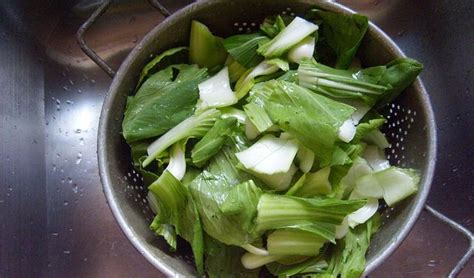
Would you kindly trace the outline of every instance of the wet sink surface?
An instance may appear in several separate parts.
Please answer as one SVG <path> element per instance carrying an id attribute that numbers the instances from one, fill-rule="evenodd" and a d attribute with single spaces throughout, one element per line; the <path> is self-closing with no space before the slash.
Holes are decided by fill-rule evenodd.
<path id="1" fill-rule="evenodd" d="M 75 32 L 94 7 L 94 1 L 13 1 L 0 7 L 0 126 L 0 277 L 24 276 L 125 277 L 135 276 L 156 277 L 161 275 L 131 245 L 120 230 L 106 203 L 98 175 L 96 151 L 97 127 L 102 101 L 112 80 L 81 52 L 75 41 Z M 470 146 L 474 142 L 473 95 L 470 91 L 473 82 L 472 63 L 474 36 L 473 5 L 468 1 L 386 1 L 365 0 L 361 1 L 339 1 L 367 15 L 396 41 L 407 55 L 423 62 L 425 66 L 422 76 L 433 103 L 438 126 L 439 146 L 437 170 L 428 202 L 431 206 L 473 231 L 473 164 L 474 151 Z M 469 247 L 468 239 L 425 210 L 403 245 L 370 277 L 445 277 Z M 147 31 L 163 20 L 162 16 L 144 1 L 121 1 L 117 2 L 100 21 L 92 27 L 86 38 L 90 45 L 116 67 L 129 51 Z M 171 11 L 175 11 L 190 1 L 168 1 L 162 1 Z M 474 277 L 473 259 L 461 273 L 461 277 Z"/>

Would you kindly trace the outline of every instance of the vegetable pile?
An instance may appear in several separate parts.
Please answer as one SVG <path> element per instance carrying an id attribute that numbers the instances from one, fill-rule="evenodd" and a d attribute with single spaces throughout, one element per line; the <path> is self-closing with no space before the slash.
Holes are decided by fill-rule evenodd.
<path id="1" fill-rule="evenodd" d="M 419 176 L 415 170 L 391 166 L 383 151 L 390 145 L 380 129 L 386 121 L 376 110 L 390 102 L 412 83 L 422 69 L 422 64 L 407 58 L 396 59 L 385 65 L 363 68 L 355 55 L 368 28 L 368 19 L 360 15 L 346 15 L 313 9 L 305 17 L 273 16 L 265 19 L 258 32 L 236 35 L 223 39 L 214 35 L 203 23 L 192 21 L 189 47 L 174 48 L 163 52 L 146 65 L 140 76 L 135 95 L 129 97 L 123 122 L 123 135 L 130 146 L 134 165 L 142 175 L 149 190 L 148 201 L 156 216 L 150 226 L 156 235 L 163 237 L 173 251 L 177 248 L 177 235 L 191 245 L 197 271 L 210 277 L 235 276 L 257 276 L 262 266 L 275 276 L 311 275 L 315 277 L 359 277 L 365 269 L 365 256 L 372 236 L 380 225 L 379 206 L 385 203 L 391 207 L 417 191 Z"/>

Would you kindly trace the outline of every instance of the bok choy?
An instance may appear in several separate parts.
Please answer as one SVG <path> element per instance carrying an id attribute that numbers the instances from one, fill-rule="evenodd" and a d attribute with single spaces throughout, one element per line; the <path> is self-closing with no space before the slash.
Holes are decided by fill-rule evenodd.
<path id="1" fill-rule="evenodd" d="M 162 238 L 172 251 L 181 251 L 180 238 L 190 245 L 198 274 L 210 277 L 258 277 L 261 266 L 278 277 L 298 276 L 319 277 L 358 277 L 364 272 L 365 256 L 373 234 L 380 224 L 380 203 L 394 206 L 418 191 L 420 176 L 417 171 L 391 165 L 384 152 L 390 145 L 382 130 L 386 121 L 376 110 L 392 100 L 411 84 L 422 69 L 422 64 L 407 58 L 397 59 L 387 64 L 366 68 L 348 68 L 357 58 L 358 48 L 368 28 L 367 18 L 360 15 L 346 15 L 312 9 L 305 18 L 286 15 L 268 17 L 254 33 L 238 34 L 225 38 L 218 37 L 203 22 L 191 21 L 189 45 L 170 49 L 159 54 L 142 69 L 134 95 L 128 98 L 121 133 L 130 146 L 133 163 L 148 189 L 147 197 L 149 205 L 155 216 L 150 226 L 154 234 Z"/>

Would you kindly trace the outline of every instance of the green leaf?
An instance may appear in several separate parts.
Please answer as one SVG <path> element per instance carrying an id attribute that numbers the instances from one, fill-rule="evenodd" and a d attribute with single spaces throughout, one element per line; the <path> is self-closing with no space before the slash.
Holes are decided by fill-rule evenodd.
<path id="1" fill-rule="evenodd" d="M 318 44 L 317 51 L 319 54 L 324 53 L 330 53 L 332 57 L 326 57 L 322 55 L 318 56 L 323 59 L 323 63 L 330 64 L 334 59 L 334 64 L 336 68 L 347 69 L 350 65 L 368 28 L 368 21 L 367 17 L 357 14 L 352 14 L 350 15 L 314 9 L 310 11 L 310 17 L 316 16 L 315 17 L 322 20 L 320 26 L 321 26 L 320 37 L 321 44 Z"/>
<path id="2" fill-rule="evenodd" d="M 268 37 L 273 38 L 279 34 L 286 26 L 285 20 L 284 20 L 282 16 L 279 15 L 275 17 L 267 17 L 261 25 L 260 30 L 264 32 Z M 292 19 L 291 20 L 287 22 L 289 23 Z"/>
<path id="3" fill-rule="evenodd" d="M 267 37 L 259 33 L 253 33 L 249 34 L 241 34 L 232 36 L 225 39 L 223 43 L 225 48 L 233 58 L 235 60 L 239 63 L 246 68 L 250 68 L 255 66 L 260 63 L 264 58 L 257 53 L 258 44 L 266 42 L 270 40 Z"/>
<path id="4" fill-rule="evenodd" d="M 313 151 L 321 163 L 321 166 L 325 166 L 331 163 L 339 128 L 345 120 L 347 120 L 353 112 L 354 108 L 313 93 L 304 88 L 292 83 L 281 81 L 270 81 L 267 86 L 273 91 L 271 95 L 265 103 L 265 108 L 271 119 L 275 123 L 282 129 L 290 133 L 300 142 L 305 146 Z"/>
<path id="5" fill-rule="evenodd" d="M 229 78 L 231 83 L 235 82 L 243 75 L 244 75 L 247 70 L 247 69 L 240 64 L 231 57 L 233 56 L 228 56 L 228 57 L 225 64 L 228 68 L 229 74 Z"/>
<path id="6" fill-rule="evenodd" d="M 319 254 L 319 251 L 325 243 L 326 239 L 316 234 L 311 232 L 298 229 L 278 229 L 269 234 L 267 238 L 267 249 L 270 255 L 290 255 L 311 256 L 315 256 Z"/>
<path id="7" fill-rule="evenodd" d="M 370 220 L 363 224 L 359 225 L 353 229 L 350 229 L 346 236 L 342 239 L 337 241 L 336 245 L 331 246 L 328 269 L 325 273 L 331 277 L 357 278 L 361 276 L 365 269 L 366 263 L 365 255 L 370 244 L 371 236 L 377 231 L 381 221 L 379 214 L 375 214 Z M 327 277 L 325 276 L 315 276 L 318 277 Z"/>
<path id="8" fill-rule="evenodd" d="M 229 185 L 234 186 L 247 180 L 252 179 L 252 176 L 236 167 L 238 161 L 235 156 L 236 146 L 230 147 L 224 146 L 219 153 L 216 154 L 211 160 L 207 168 L 208 171 L 212 174 L 220 177 L 226 181 Z"/>
<path id="9" fill-rule="evenodd" d="M 302 222 L 316 224 L 321 222 L 339 225 L 345 216 L 362 207 L 366 202 L 363 200 L 350 200 L 324 199 L 302 198 L 298 197 L 270 194 L 263 194 L 258 204 L 257 229 L 260 231 L 282 228 L 301 224 Z"/>
<path id="10" fill-rule="evenodd" d="M 294 17 L 296 18 L 270 41 L 261 44 L 258 49 L 257 52 L 264 56 L 266 58 L 274 58 L 279 57 L 286 53 L 289 50 L 318 29 L 318 26 L 304 19 L 299 17 Z"/>
<path id="11" fill-rule="evenodd" d="M 391 102 L 412 83 L 414 82 L 416 78 L 423 69 L 423 65 L 417 61 L 409 58 L 398 58 L 386 65 L 386 69 L 383 74 L 378 84 L 390 84 L 391 88 L 381 99 L 379 99 L 376 105 L 376 108 L 380 108 Z"/>
<path id="12" fill-rule="evenodd" d="M 246 114 L 251 123 L 254 125 L 259 132 L 263 132 L 270 128 L 273 124 L 273 123 L 263 107 L 263 105 L 259 105 L 255 102 L 250 102 L 243 107 Z"/>
<path id="13" fill-rule="evenodd" d="M 177 241 L 177 235 L 173 226 L 169 224 L 162 224 L 160 221 L 160 216 L 155 216 L 154 220 L 153 221 L 150 225 L 150 229 L 158 236 L 162 236 L 168 244 L 170 247 L 172 251 L 176 251 Z"/>
<path id="14" fill-rule="evenodd" d="M 139 80 L 137 84 L 137 88 L 141 85 L 143 80 L 149 76 L 152 72 L 156 72 L 158 68 L 163 68 L 163 64 L 167 64 L 171 61 L 168 60 L 173 60 L 173 59 L 170 58 L 175 58 L 174 60 L 184 60 L 174 57 L 178 52 L 180 54 L 184 51 L 188 49 L 187 47 L 176 47 L 178 48 L 173 48 L 165 51 L 151 60 L 142 70 L 140 74 Z M 181 56 L 181 55 L 176 55 L 177 56 Z"/>
<path id="15" fill-rule="evenodd" d="M 190 185 L 189 187 L 202 221 L 203 227 L 207 234 L 225 244 L 238 246 L 253 242 L 258 238 L 258 234 L 254 230 L 253 220 L 257 212 L 256 209 L 257 204 L 249 203 L 256 199 L 255 194 L 259 194 L 259 191 L 251 181 L 240 185 L 236 185 L 238 191 L 231 194 L 233 188 L 224 177 L 214 175 L 204 170 Z M 235 196 L 241 191 L 247 192 L 244 196 Z M 238 211 L 233 210 L 236 206 L 245 209 Z M 228 209 L 226 215 L 222 210 L 223 207 Z M 242 206 L 241 202 L 247 202 L 246 206 Z M 240 198 L 247 198 L 246 200 L 238 199 Z M 236 202 L 234 208 L 232 202 Z"/>
<path id="16" fill-rule="evenodd" d="M 205 236 L 205 247 L 206 245 L 205 254 L 206 254 L 205 261 L 205 266 L 206 272 L 210 278 L 218 278 L 222 277 L 237 278 L 244 278 L 258 277 L 258 270 L 249 270 L 244 268 L 241 262 L 241 258 L 244 253 L 243 249 L 233 246 L 226 245 L 214 239 L 209 236 Z"/>
<path id="17" fill-rule="evenodd" d="M 373 106 L 378 99 L 390 88 L 390 84 L 379 83 L 381 75 L 383 74 L 384 67 L 379 67 L 364 69 L 357 72 L 350 70 L 340 70 L 331 68 L 322 64 L 318 63 L 313 59 L 303 59 L 300 63 L 298 70 L 298 84 L 319 94 L 341 101 L 348 99 L 360 99 L 369 106 Z M 377 69 L 378 76 L 367 75 L 375 73 L 370 69 Z"/>
<path id="18" fill-rule="evenodd" d="M 285 81 L 293 83 L 298 83 L 298 72 L 295 70 L 289 70 L 286 72 L 281 76 L 276 79 L 280 81 Z"/>
<path id="19" fill-rule="evenodd" d="M 370 119 L 370 120 L 359 123 L 357 127 L 356 134 L 352 142 L 356 143 L 361 141 L 364 137 L 368 135 L 372 132 L 380 129 L 386 121 L 385 118 L 381 117 L 381 118 Z"/>
<path id="20" fill-rule="evenodd" d="M 358 196 L 365 197 L 363 192 L 367 192 L 380 191 L 387 205 L 391 207 L 398 202 L 417 192 L 420 179 L 419 173 L 412 169 L 404 169 L 393 166 L 389 168 L 381 171 L 371 173 L 361 177 L 356 182 L 356 186 L 355 190 Z M 379 190 L 375 190 L 374 188 L 380 188 Z M 366 188 L 365 190 L 359 189 L 360 188 Z M 379 198 L 381 196 L 373 196 Z"/>
<path id="21" fill-rule="evenodd" d="M 206 69 L 200 69 L 194 65 L 174 65 L 154 74 L 144 82 L 138 90 L 135 96 L 128 98 L 127 105 L 122 125 L 123 135 L 128 143 L 158 136 L 164 133 L 185 119 L 192 115 L 198 96 L 198 84 L 207 77 Z"/>
<path id="22" fill-rule="evenodd" d="M 307 173 L 304 180 L 303 185 L 293 191 L 292 194 L 293 196 L 302 197 L 313 197 L 317 196 L 326 195 L 331 192 L 331 186 L 328 180 L 331 168 L 329 167 L 325 167 L 314 173 Z"/>
<path id="23" fill-rule="evenodd" d="M 205 162 L 216 154 L 220 150 L 224 143 L 227 137 L 231 135 L 233 131 L 237 126 L 237 119 L 233 118 L 218 119 L 214 125 L 194 147 L 191 154 L 192 160 L 194 164 L 202 166 Z"/>
<path id="24" fill-rule="evenodd" d="M 159 210 L 156 221 L 161 224 L 169 224 L 174 226 L 176 233 L 190 243 L 193 251 L 196 266 L 199 273 L 203 273 L 203 260 L 204 244 L 203 233 L 199 216 L 196 206 L 187 188 L 181 184 L 169 171 L 165 171 L 158 180 L 149 186 L 149 190 L 158 198 Z"/>
<path id="25" fill-rule="evenodd" d="M 202 67 L 208 68 L 210 71 L 215 69 L 217 67 L 223 65 L 227 57 L 227 52 L 225 49 L 221 38 L 214 36 L 208 28 L 203 24 L 195 20 L 193 20 L 191 24 L 190 38 L 189 55 L 189 59 L 191 63 L 196 64 Z"/>
<path id="26" fill-rule="evenodd" d="M 379 66 L 362 69 L 358 71 L 348 70 L 337 70 L 321 64 L 313 60 L 303 60 L 298 69 L 298 81 L 300 85 L 317 93 L 336 99 L 360 99 L 370 106 L 374 106 L 378 109 L 395 99 L 398 95 L 414 81 L 423 68 L 422 64 L 414 60 L 407 58 L 398 58 L 384 66 Z"/>
<path id="27" fill-rule="evenodd" d="M 318 256 L 316 257 L 307 259 L 302 262 L 296 264 L 290 265 L 284 265 L 279 263 L 275 263 L 267 264 L 266 267 L 273 275 L 283 278 L 284 277 L 297 277 L 297 275 L 311 274 L 316 273 L 320 273 L 324 272 L 327 267 L 327 262 L 322 259 L 322 256 Z"/>
<path id="28" fill-rule="evenodd" d="M 145 167 L 149 164 L 172 144 L 184 139 L 201 137 L 205 135 L 209 129 L 213 127 L 215 122 L 220 117 L 220 112 L 215 109 L 210 109 L 198 114 L 196 114 L 188 118 L 181 122 L 151 144 L 149 146 L 147 150 L 148 155 L 147 159 L 143 162 L 143 167 Z"/>
<path id="29" fill-rule="evenodd" d="M 270 174 L 264 174 L 249 170 L 245 169 L 247 171 L 265 184 L 266 188 L 277 191 L 282 191 L 287 190 L 291 183 L 293 179 L 293 177 L 297 171 L 297 167 L 293 164 L 291 164 L 289 170 L 286 172 L 277 173 L 269 175 Z"/>

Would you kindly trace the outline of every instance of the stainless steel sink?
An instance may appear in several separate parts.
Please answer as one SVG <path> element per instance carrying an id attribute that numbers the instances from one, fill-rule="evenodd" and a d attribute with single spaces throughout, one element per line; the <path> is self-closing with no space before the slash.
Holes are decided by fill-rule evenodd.
<path id="1" fill-rule="evenodd" d="M 97 1 L 26 0 L 22 1 L 3 1 L 0 10 L 0 256 L 0 277 L 53 277 L 64 276 L 99 277 L 161 276 L 158 272 L 134 249 L 119 229 L 106 203 L 98 176 L 96 150 L 97 125 L 101 105 L 111 79 L 81 52 L 76 42 L 75 32 L 97 6 Z M 474 213 L 474 158 L 474 108 L 474 94 L 470 91 L 473 84 L 474 22 L 472 1 L 346 0 L 340 2 L 368 16 L 395 40 L 408 56 L 423 62 L 425 66 L 422 78 L 430 95 L 437 119 L 439 143 L 437 168 L 428 204 L 449 218 L 441 218 L 426 209 L 403 245 L 371 276 L 376 277 L 445 277 L 457 264 L 471 245 Z M 117 0 L 114 5 L 86 35 L 87 42 L 112 64 L 117 67 L 128 52 L 148 30 L 163 20 L 162 16 L 144 1 Z M 461 271 L 459 277 L 474 277 L 474 264 L 472 257 Z M 173 12 L 191 1 L 160 1 Z M 468 236 L 449 224 L 451 220 L 464 226 Z"/>

